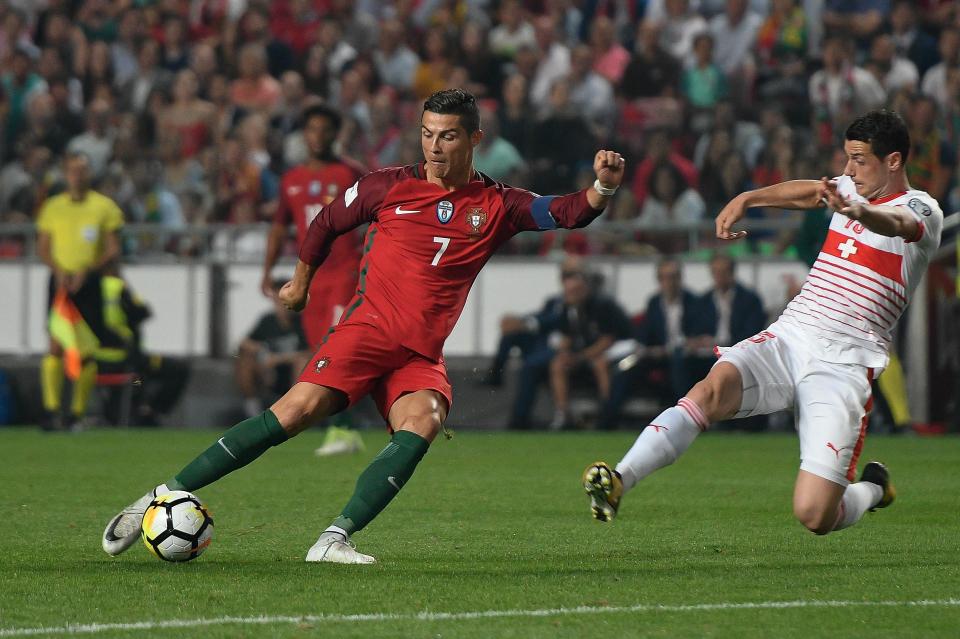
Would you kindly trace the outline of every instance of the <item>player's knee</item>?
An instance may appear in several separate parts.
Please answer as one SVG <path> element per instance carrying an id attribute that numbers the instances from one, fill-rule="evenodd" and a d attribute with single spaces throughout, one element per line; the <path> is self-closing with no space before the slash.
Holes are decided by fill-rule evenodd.
<path id="1" fill-rule="evenodd" d="M 307 385 L 306 390 L 298 383 L 270 408 L 288 435 L 292 437 L 344 407 L 344 401 L 336 395 L 336 392 L 321 386 Z"/>
<path id="2" fill-rule="evenodd" d="M 741 384 L 738 372 L 727 370 L 727 367 L 718 367 L 713 369 L 707 377 L 699 382 L 688 392 L 687 397 L 700 407 L 709 422 L 713 422 L 732 417 L 739 408 L 742 396 Z"/>
<path id="3" fill-rule="evenodd" d="M 409 431 L 421 436 L 428 441 L 432 441 L 441 430 L 443 422 L 442 417 L 438 411 L 420 411 L 405 415 L 393 426 L 394 430 L 404 430 Z"/>
<path id="4" fill-rule="evenodd" d="M 817 535 L 825 535 L 831 532 L 834 528 L 837 518 L 837 514 L 835 510 L 826 509 L 820 504 L 809 502 L 796 502 L 794 505 L 794 515 L 801 524 L 810 531 Z"/>
<path id="5" fill-rule="evenodd" d="M 716 382 L 708 377 L 694 385 L 694 387 L 687 393 L 687 397 L 697 405 L 708 416 L 713 416 L 718 412 L 722 396 L 722 390 Z"/>

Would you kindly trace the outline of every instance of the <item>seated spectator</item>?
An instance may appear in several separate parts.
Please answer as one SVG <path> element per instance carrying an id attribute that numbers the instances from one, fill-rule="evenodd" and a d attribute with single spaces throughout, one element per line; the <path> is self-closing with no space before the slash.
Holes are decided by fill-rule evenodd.
<path id="1" fill-rule="evenodd" d="M 576 182 L 577 175 L 585 158 L 591 158 L 597 142 L 587 122 L 571 102 L 569 82 L 564 78 L 556 82 L 551 92 L 551 101 L 548 109 L 533 127 L 528 155 L 531 159 L 531 186 L 534 191 L 542 193 L 558 192 L 568 185 Z M 563 144 L 558 146 L 557 140 L 563 140 Z"/>
<path id="2" fill-rule="evenodd" d="M 823 51 L 823 68 L 811 76 L 808 87 L 810 101 L 814 111 L 814 125 L 818 143 L 822 148 L 829 148 L 837 144 L 837 138 L 856 115 L 882 106 L 887 96 L 880 83 L 868 71 L 854 64 L 852 47 L 845 36 L 836 35 L 826 38 Z"/>
<path id="3" fill-rule="evenodd" d="M 540 57 L 536 70 L 530 82 L 530 99 L 534 106 L 540 108 L 548 102 L 550 90 L 555 81 L 567 75 L 570 70 L 570 48 L 559 39 L 559 27 L 557 17 L 549 15 L 537 16 L 534 22 L 535 34 Z"/>
<path id="4" fill-rule="evenodd" d="M 47 185 L 48 173 L 53 167 L 53 156 L 49 148 L 22 142 L 18 147 L 18 160 L 6 164 L 0 171 L 0 208 L 4 213 L 6 222 L 28 223 L 32 221 L 35 213 L 45 198 Z"/>
<path id="5" fill-rule="evenodd" d="M 696 35 L 707 30 L 708 25 L 705 19 L 690 7 L 690 0 L 665 0 L 663 19 L 656 20 L 660 30 L 660 45 L 677 60 L 683 63 L 691 53 L 693 41 Z"/>
<path id="6" fill-rule="evenodd" d="M 808 119 L 806 109 L 809 100 L 806 95 L 807 85 L 806 59 L 810 36 L 808 25 L 808 17 L 798 0 L 773 0 L 770 13 L 758 31 L 756 51 L 758 63 L 757 76 L 757 96 L 766 103 L 775 102 L 790 114 L 790 122 L 807 124 Z"/>
<path id="7" fill-rule="evenodd" d="M 904 89 L 912 93 L 916 91 L 919 84 L 919 72 L 913 62 L 897 53 L 893 39 L 889 34 L 882 33 L 875 36 L 871 44 L 870 56 L 864 67 L 873 74 L 890 95 Z"/>
<path id="8" fill-rule="evenodd" d="M 898 55 L 905 57 L 913 62 L 921 76 L 939 61 L 936 39 L 918 26 L 914 0 L 895 0 L 890 16 L 891 35 Z"/>
<path id="9" fill-rule="evenodd" d="M 777 184 L 788 179 L 792 169 L 794 156 L 793 131 L 788 125 L 782 125 L 773 131 L 766 148 L 762 152 L 752 174 L 752 181 L 756 188 Z"/>
<path id="10" fill-rule="evenodd" d="M 747 82 L 744 88 L 748 88 L 755 71 L 755 65 L 752 54 L 756 44 L 758 31 L 764 19 L 760 14 L 750 10 L 747 0 L 726 0 L 724 12 L 710 19 L 710 30 L 715 42 L 714 54 L 718 65 L 727 78 L 733 81 L 738 78 Z"/>
<path id="11" fill-rule="evenodd" d="M 102 177 L 113 155 L 114 133 L 110 124 L 111 112 L 111 107 L 106 101 L 98 100 L 89 105 L 87 112 L 87 128 L 84 133 L 75 137 L 67 144 L 67 153 L 82 153 L 88 158 L 91 172 L 94 182 Z"/>
<path id="12" fill-rule="evenodd" d="M 952 148 L 947 137 L 937 125 L 937 105 L 930 96 L 919 95 L 914 97 L 905 118 L 910 132 L 910 161 L 907 165 L 907 175 L 912 187 L 925 191 L 939 201 L 945 201 L 957 162 L 956 149 Z"/>
<path id="13" fill-rule="evenodd" d="M 521 74 L 512 74 L 505 79 L 502 92 L 502 103 L 497 112 L 498 121 L 501 135 L 518 149 L 522 156 L 526 156 L 530 151 L 530 141 L 531 131 L 534 119 L 531 115 L 531 104 L 528 98 L 528 82 Z M 548 108 L 550 102 L 546 102 L 542 108 Z"/>
<path id="14" fill-rule="evenodd" d="M 432 27 L 424 36 L 421 60 L 415 70 L 413 79 L 412 90 L 413 95 L 419 100 L 425 99 L 435 92 L 447 87 L 447 79 L 453 69 L 452 56 L 452 46 L 445 31 L 439 27 Z"/>
<path id="15" fill-rule="evenodd" d="M 4 142 L 12 148 L 25 127 L 27 115 L 27 106 L 35 95 L 46 94 L 48 87 L 46 81 L 34 71 L 34 62 L 29 52 L 21 47 L 14 50 L 7 68 L 0 78 L 0 82 L 7 104 L 8 109 L 5 115 L 6 125 L 4 132 Z"/>
<path id="16" fill-rule="evenodd" d="M 464 88 L 474 94 L 478 99 L 482 99 L 498 95 L 503 79 L 500 60 L 490 52 L 486 45 L 487 40 L 485 31 L 481 25 L 475 22 L 467 22 L 461 29 L 458 57 L 458 65 L 465 70 L 469 78 Z"/>
<path id="17" fill-rule="evenodd" d="M 715 327 L 714 344 L 718 346 L 731 346 L 761 331 L 767 325 L 765 312 L 760 299 L 756 293 L 735 280 L 735 266 L 733 258 L 717 252 L 710 261 L 710 270 L 714 287 L 703 295 L 702 310 L 712 318 L 711 322 Z"/>
<path id="18" fill-rule="evenodd" d="M 261 316 L 254 328 L 240 344 L 235 371 L 237 382 L 244 399 L 244 412 L 249 417 L 259 414 L 289 388 L 297 373 L 308 363 L 310 356 L 307 341 L 296 313 L 288 309 L 274 296 L 274 310 Z M 285 280 L 279 279 L 274 282 L 275 292 L 279 292 Z"/>
<path id="19" fill-rule="evenodd" d="M 707 215 L 714 216 L 733 198 L 752 187 L 747 166 L 741 154 L 735 150 L 731 150 L 718 162 L 709 164 L 703 171 L 701 192 L 705 203 Z"/>
<path id="20" fill-rule="evenodd" d="M 376 48 L 373 53 L 373 58 L 379 75 L 385 84 L 394 88 L 399 92 L 404 93 L 411 89 L 415 72 L 419 63 L 419 58 L 404 42 L 405 32 L 403 23 L 396 19 L 388 19 L 380 24 L 380 32 Z"/>
<path id="21" fill-rule="evenodd" d="M 681 83 L 681 91 L 692 108 L 690 125 L 694 132 L 701 133 L 710 127 L 713 109 L 720 99 L 725 98 L 728 92 L 727 80 L 719 67 L 713 62 L 714 48 L 714 39 L 707 31 L 695 36 L 693 47 L 694 63 L 684 71 Z"/>
<path id="22" fill-rule="evenodd" d="M 175 14 L 170 14 L 163 21 L 163 44 L 161 58 L 161 67 L 171 73 L 175 74 L 188 67 L 189 57 L 187 37 L 188 33 L 188 25 L 184 18 Z"/>
<path id="23" fill-rule="evenodd" d="M 619 85 L 631 56 L 616 38 L 616 26 L 610 18 L 602 14 L 595 17 L 590 28 L 589 45 L 592 50 L 593 70 L 613 85 Z"/>
<path id="24" fill-rule="evenodd" d="M 703 311 L 701 298 L 682 287 L 682 272 L 680 263 L 675 258 L 664 258 L 657 266 L 656 274 L 659 290 L 648 302 L 642 323 L 637 332 L 640 344 L 636 352 L 621 361 L 611 382 L 610 400 L 602 409 L 599 424 L 603 429 L 615 429 L 619 422 L 622 406 L 636 388 L 653 374 L 668 380 L 661 399 L 665 405 L 672 404 L 689 390 L 706 362 L 713 360 L 712 343 L 716 330 L 712 317 Z"/>
<path id="25" fill-rule="evenodd" d="M 401 141 L 403 131 L 397 123 L 397 115 L 396 111 L 398 102 L 394 91 L 388 87 L 384 87 L 372 97 L 370 104 L 370 124 L 371 128 L 368 134 L 362 155 L 364 162 L 369 169 L 374 170 L 384 167 L 397 165 L 398 161 Z M 489 127 L 489 120 L 484 119 L 483 128 L 486 134 Z"/>
<path id="26" fill-rule="evenodd" d="M 475 168 L 498 182 L 515 183 L 522 183 L 523 175 L 526 170 L 526 165 L 522 157 L 514 146 L 499 134 L 499 124 L 495 113 L 489 109 L 481 108 L 481 119 L 484 135 L 480 143 L 474 150 L 474 164 Z"/>
<path id="27" fill-rule="evenodd" d="M 625 70 L 619 89 L 624 97 L 631 99 L 673 96 L 677 93 L 682 66 L 660 43 L 659 28 L 656 22 L 644 20 L 638 25 L 633 54 Z"/>
<path id="28" fill-rule="evenodd" d="M 238 69 L 239 77 L 231 84 L 230 95 L 233 103 L 238 107 L 251 111 L 257 111 L 269 114 L 277 105 L 281 97 L 281 88 L 277 80 L 270 76 L 267 72 L 267 56 L 263 46 L 255 43 L 251 43 L 243 47 L 240 51 L 238 62 Z"/>
<path id="29" fill-rule="evenodd" d="M 278 195 L 279 181 L 270 170 L 259 165 L 250 158 L 248 149 L 239 137 L 233 136 L 224 142 L 217 160 L 219 165 L 215 180 L 216 190 L 215 220 L 238 223 L 242 216 L 245 222 L 252 223 L 262 219 L 269 219 L 268 213 L 274 211 Z M 243 215 L 238 212 L 242 207 Z"/>
<path id="30" fill-rule="evenodd" d="M 498 24 L 489 33 L 489 47 L 492 52 L 499 57 L 506 60 L 512 60 L 520 48 L 524 46 L 536 47 L 536 39 L 533 27 L 524 17 L 522 3 L 518 0 L 504 0 L 500 5 L 498 13 Z"/>
<path id="31" fill-rule="evenodd" d="M 193 45 L 190 51 L 190 63 L 189 67 L 196 77 L 199 88 L 199 96 L 204 99 L 210 100 L 209 90 L 209 86 L 218 71 L 218 63 L 216 50 L 210 44 L 201 42 Z"/>
<path id="32" fill-rule="evenodd" d="M 134 79 L 139 71 L 136 54 L 139 44 L 146 36 L 142 13 L 138 7 L 131 7 L 124 10 L 119 20 L 117 40 L 109 46 L 116 86 L 120 87 L 125 86 Z"/>
<path id="33" fill-rule="evenodd" d="M 637 220 L 637 228 L 642 228 L 670 224 L 694 224 L 702 219 L 705 212 L 704 201 L 697 191 L 685 185 L 683 178 L 677 170 L 669 164 L 661 164 L 651 174 L 648 186 L 649 193 L 644 202 Z"/>
<path id="34" fill-rule="evenodd" d="M 165 91 L 172 81 L 172 74 L 159 65 L 161 51 L 160 46 L 156 41 L 149 38 L 141 42 L 137 54 L 139 72 L 128 84 L 121 89 L 122 98 L 121 102 L 139 114 L 147 110 L 149 99 L 159 91 Z"/>
<path id="35" fill-rule="evenodd" d="M 331 76 L 326 63 L 326 52 L 320 44 L 314 44 L 308 50 L 302 62 L 301 70 L 306 90 L 312 94 L 324 98 L 328 96 Z"/>
<path id="36" fill-rule="evenodd" d="M 520 374 L 521 378 L 538 365 L 543 373 L 546 364 L 553 356 L 553 350 L 548 344 L 548 338 L 558 328 L 564 307 L 563 296 L 557 295 L 547 299 L 540 311 L 523 316 L 506 315 L 500 319 L 500 337 L 496 354 L 489 368 L 480 380 L 482 384 L 494 387 L 502 386 L 504 373 L 508 362 L 515 353 L 519 354 L 523 363 L 523 369 Z M 516 400 L 523 405 L 517 412 L 514 427 L 529 427 L 529 413 L 533 403 L 529 393 L 519 391 Z M 531 385 L 521 382 L 520 386 L 526 390 L 535 389 L 535 384 Z"/>
<path id="37" fill-rule="evenodd" d="M 693 161 L 701 173 L 701 185 L 704 181 L 702 176 L 707 163 L 706 157 L 708 149 L 711 149 L 715 160 L 723 157 L 730 148 L 725 148 L 718 154 L 713 144 L 713 137 L 718 134 L 727 136 L 726 145 L 732 144 L 742 155 L 748 166 L 752 168 L 766 145 L 771 131 L 776 127 L 784 123 L 783 114 L 777 105 L 767 105 L 760 108 L 760 124 L 740 118 L 735 104 L 729 99 L 719 100 L 714 110 L 711 130 L 704 133 L 699 137 L 694 148 Z M 775 119 L 775 124 L 770 124 L 771 118 Z"/>
<path id="38" fill-rule="evenodd" d="M 646 142 L 644 155 L 639 162 L 631 184 L 631 190 L 637 205 L 642 206 L 648 194 L 650 177 L 656 167 L 664 163 L 672 165 L 683 177 L 684 186 L 697 188 L 699 177 L 697 167 L 687 158 L 674 149 L 671 142 L 670 133 L 664 129 L 655 129 L 650 131 Z"/>
<path id="39" fill-rule="evenodd" d="M 942 111 L 949 107 L 949 96 L 947 79 L 949 71 L 960 66 L 960 29 L 953 27 L 947 27 L 941 31 L 938 44 L 938 48 L 941 61 L 929 69 L 923 76 L 921 87 L 922 93 L 933 98 Z"/>
<path id="40" fill-rule="evenodd" d="M 878 33 L 883 26 L 890 9 L 890 0 L 826 0 L 823 15 L 823 23 L 828 35 L 840 35 L 845 38 L 852 37 L 856 39 L 861 49 L 865 49 L 871 38 Z"/>
<path id="41" fill-rule="evenodd" d="M 266 53 L 268 74 L 277 79 L 285 72 L 294 67 L 294 57 L 292 48 L 285 42 L 274 37 L 271 31 L 270 16 L 267 10 L 259 7 L 252 7 L 241 18 L 238 25 L 240 33 L 240 42 L 245 45 L 255 43 L 261 46 Z"/>
<path id="42" fill-rule="evenodd" d="M 610 395 L 610 364 L 607 351 L 614 343 L 632 336 L 632 325 L 618 302 L 600 292 L 600 280 L 574 257 L 565 263 L 562 273 L 563 299 L 564 306 L 557 329 L 558 337 L 554 345 L 555 354 L 549 365 L 551 389 L 555 410 L 550 426 L 553 431 L 571 426 L 571 416 L 569 412 L 569 389 L 571 376 L 579 372 L 586 372 L 592 375 L 600 401 L 605 403 Z"/>
<path id="43" fill-rule="evenodd" d="M 286 136 L 296 130 L 300 123 L 302 112 L 317 99 L 308 95 L 305 89 L 302 76 L 296 71 L 286 71 L 280 79 L 282 98 L 269 124 L 271 131 L 279 137 Z"/>
<path id="44" fill-rule="evenodd" d="M 326 62 L 329 73 L 334 77 L 338 76 L 358 55 L 358 51 L 344 36 L 344 27 L 340 20 L 328 15 L 322 22 L 319 30 L 317 43 L 321 46 L 325 54 Z"/>
<path id="45" fill-rule="evenodd" d="M 161 111 L 159 124 L 162 136 L 176 135 L 180 141 L 180 151 L 187 159 L 197 155 L 212 142 L 215 125 L 215 110 L 212 104 L 198 97 L 199 88 L 196 76 L 192 70 L 184 69 L 176 74 L 172 89 L 173 102 Z"/>
<path id="46" fill-rule="evenodd" d="M 611 83 L 593 70 L 593 53 L 587 45 L 574 46 L 571 56 L 571 72 L 569 76 L 570 102 L 601 136 L 609 132 L 615 112 L 615 104 Z"/>

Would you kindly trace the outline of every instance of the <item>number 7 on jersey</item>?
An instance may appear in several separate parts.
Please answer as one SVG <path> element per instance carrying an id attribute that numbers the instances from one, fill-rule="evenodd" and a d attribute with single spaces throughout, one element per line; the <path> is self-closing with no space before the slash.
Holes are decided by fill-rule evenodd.
<path id="1" fill-rule="evenodd" d="M 433 242 L 440 244 L 440 247 L 432 261 L 431 266 L 437 266 L 440 260 L 444 253 L 447 249 L 449 245 L 451 238 L 445 237 L 433 237 Z"/>

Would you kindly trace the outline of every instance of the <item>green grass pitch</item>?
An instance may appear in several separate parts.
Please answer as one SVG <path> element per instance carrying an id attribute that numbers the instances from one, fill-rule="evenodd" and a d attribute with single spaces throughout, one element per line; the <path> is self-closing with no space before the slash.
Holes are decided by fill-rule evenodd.
<path id="1" fill-rule="evenodd" d="M 789 499 L 798 461 L 796 436 L 707 434 L 676 464 L 653 475 L 628 496 L 615 523 L 605 525 L 590 519 L 578 474 L 594 459 L 619 460 L 635 433 L 526 434 L 461 432 L 451 441 L 437 440 L 408 486 L 382 515 L 354 539 L 361 550 L 379 558 L 376 566 L 307 565 L 304 553 L 350 495 L 357 475 L 388 438 L 381 432 L 365 433 L 368 451 L 356 456 L 320 459 L 311 455 L 321 436 L 311 432 L 272 450 L 252 465 L 199 492 L 212 510 L 216 524 L 213 544 L 204 556 L 188 564 L 167 564 L 152 557 L 140 543 L 116 559 L 101 552 L 99 538 L 107 518 L 154 483 L 166 479 L 219 435 L 213 431 L 96 431 L 73 435 L 46 435 L 27 429 L 0 429 L 0 636 L 22 636 L 43 626 L 63 637 L 69 624 L 90 624 L 83 636 L 270 637 L 836 637 L 957 637 L 960 626 L 960 530 L 958 516 L 960 439 L 868 438 L 863 457 L 886 460 L 900 493 L 896 504 L 837 534 L 816 538 L 793 521 Z"/>

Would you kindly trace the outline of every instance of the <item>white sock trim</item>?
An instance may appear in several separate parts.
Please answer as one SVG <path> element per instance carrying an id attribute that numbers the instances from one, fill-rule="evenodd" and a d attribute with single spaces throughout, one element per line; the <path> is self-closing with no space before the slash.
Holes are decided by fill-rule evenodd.
<path id="1" fill-rule="evenodd" d="M 677 405 L 688 413 L 702 433 L 709 427 L 709 422 L 706 418 L 701 408 L 694 402 L 687 397 L 683 397 L 678 401 Z"/>

